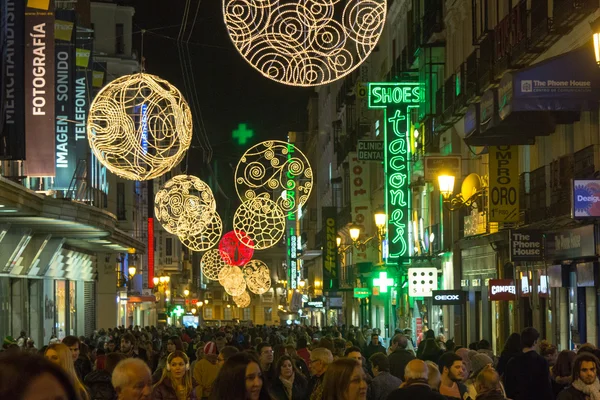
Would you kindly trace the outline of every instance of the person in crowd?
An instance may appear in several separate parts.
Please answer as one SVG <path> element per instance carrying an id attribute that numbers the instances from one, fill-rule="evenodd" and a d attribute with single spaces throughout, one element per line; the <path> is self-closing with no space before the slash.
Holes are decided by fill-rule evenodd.
<path id="1" fill-rule="evenodd" d="M 307 341 L 305 337 L 299 337 L 297 341 L 296 348 L 297 353 L 299 357 L 301 357 L 305 362 L 307 366 L 310 364 L 310 352 L 307 348 Z"/>
<path id="2" fill-rule="evenodd" d="M 3 352 L 0 356 L 0 399 L 37 400 L 81 400 L 69 377 L 61 367 L 37 354 L 18 352 Z"/>
<path id="3" fill-rule="evenodd" d="M 457 347 L 453 339 L 450 339 L 445 342 L 446 351 L 449 352 L 455 352 L 455 351 Z"/>
<path id="4" fill-rule="evenodd" d="M 146 362 L 147 362 L 147 356 L 145 350 L 141 348 L 136 349 L 136 345 L 137 341 L 134 335 L 128 332 L 121 337 L 120 344 L 120 349 L 121 353 L 125 354 L 127 358 L 139 358 Z"/>
<path id="5" fill-rule="evenodd" d="M 274 381 L 271 387 L 270 393 L 274 400 L 304 400 L 307 396 L 308 382 L 306 378 L 298 369 L 295 364 L 293 359 L 288 355 L 284 355 L 278 359 L 276 366 L 276 372 L 279 376 Z"/>
<path id="6" fill-rule="evenodd" d="M 577 355 L 574 361 L 572 375 L 572 381 L 571 385 L 560 392 L 556 400 L 600 400 L 600 383 L 598 379 L 598 373 L 600 370 L 600 362 L 594 355 L 588 352 L 584 352 Z"/>
<path id="7" fill-rule="evenodd" d="M 437 363 L 440 357 L 444 352 L 444 351 L 439 345 L 434 336 L 433 330 L 428 330 L 425 335 L 425 339 L 419 345 L 417 356 L 420 359 L 426 361 L 432 361 Z"/>
<path id="8" fill-rule="evenodd" d="M 441 378 L 440 393 L 450 399 L 462 399 L 464 400 L 468 398 L 468 394 L 466 386 L 462 383 L 466 377 L 466 370 L 461 357 L 454 353 L 444 353 L 440 358 L 438 364 L 441 371 Z"/>
<path id="9" fill-rule="evenodd" d="M 196 388 L 197 397 L 200 399 L 205 399 L 209 397 L 212 389 L 213 384 L 220 370 L 220 365 L 218 362 L 217 347 L 215 342 L 209 341 L 205 346 L 203 350 L 204 354 L 204 357 L 196 363 L 193 372 L 193 377 L 198 385 Z M 228 347 L 227 346 L 223 348 L 223 350 Z"/>
<path id="10" fill-rule="evenodd" d="M 576 354 L 575 352 L 567 350 L 562 350 L 558 355 L 555 365 L 551 369 L 551 378 L 552 390 L 555 397 L 557 397 L 560 392 L 572 383 L 572 369 Z"/>
<path id="11" fill-rule="evenodd" d="M 217 347 L 217 351 L 220 352 L 227 344 L 227 340 L 225 335 L 223 332 L 219 332 L 215 337 L 214 342 L 216 343 Z"/>
<path id="12" fill-rule="evenodd" d="M 473 354 L 470 358 L 472 369 L 472 371 L 469 376 L 464 383 L 467 388 L 470 397 L 474 400 L 477 396 L 478 393 L 475 385 L 476 379 L 478 375 L 485 367 L 489 366 L 493 366 L 493 360 L 485 353 L 478 352 Z"/>
<path id="13" fill-rule="evenodd" d="M 396 377 L 390 373 L 390 367 L 388 357 L 383 353 L 375 353 L 370 357 L 369 361 L 371 365 L 374 378 L 371 380 L 370 385 L 371 392 L 370 397 L 371 400 L 386 400 L 389 394 L 394 390 L 399 387 L 402 382 L 401 379 Z"/>
<path id="14" fill-rule="evenodd" d="M 111 381 L 117 395 L 117 400 L 150 400 L 152 395 L 152 379 L 151 372 L 147 364 L 140 359 L 132 358 L 127 358 L 119 362 L 113 371 Z"/>
<path id="15" fill-rule="evenodd" d="M 277 375 L 275 370 L 274 359 L 274 352 L 272 346 L 267 342 L 263 342 L 257 346 L 257 351 L 259 355 L 259 360 L 264 382 L 263 383 L 266 387 L 267 391 L 269 389 L 272 382 L 273 382 Z"/>
<path id="16" fill-rule="evenodd" d="M 166 365 L 161 378 L 153 387 L 152 394 L 152 400 L 193 400 L 197 399 L 195 391 L 192 382 L 192 375 L 190 371 L 190 362 L 188 357 L 183 351 L 175 351 L 168 356 Z"/>
<path id="17" fill-rule="evenodd" d="M 546 340 L 541 340 L 539 346 L 539 351 L 541 356 L 545 358 L 551 370 L 555 364 L 557 359 L 558 354 L 557 347 L 552 344 Z"/>
<path id="18" fill-rule="evenodd" d="M 154 344 L 149 340 L 145 342 L 144 341 L 143 347 L 146 352 L 146 355 L 149 367 L 150 367 L 151 371 L 156 369 L 158 367 L 158 363 L 160 358 L 159 354 L 154 348 Z"/>
<path id="19" fill-rule="evenodd" d="M 368 386 L 363 368 L 356 360 L 347 358 L 341 358 L 332 362 L 325 374 L 321 400 L 365 400 L 367 396 L 367 390 Z"/>
<path id="20" fill-rule="evenodd" d="M 397 348 L 389 355 L 388 359 L 390 367 L 390 373 L 394 376 L 404 381 L 404 373 L 406 366 L 411 360 L 415 359 L 414 353 L 408 350 L 408 338 L 402 334 L 397 334 L 392 338 L 392 342 Z"/>
<path id="21" fill-rule="evenodd" d="M 105 369 L 106 359 L 107 355 L 105 353 L 104 349 L 96 349 L 95 352 L 96 354 L 94 362 L 94 370 L 101 370 Z"/>
<path id="22" fill-rule="evenodd" d="M 514 400 L 546 400 L 552 398 L 552 393 L 550 379 L 550 373 L 548 363 L 544 358 L 537 353 L 539 334 L 534 328 L 530 327 L 524 329 L 521 333 L 521 339 L 522 353 L 514 357 L 508 362 L 504 375 L 504 382 L 507 397 Z"/>
<path id="23" fill-rule="evenodd" d="M 116 393 L 112 385 L 111 380 L 112 374 L 118 363 L 126 358 L 122 353 L 111 353 L 106 358 L 103 369 L 98 369 L 88 374 L 84 381 L 85 386 L 88 388 L 90 400 L 112 400 L 116 399 Z"/>
<path id="24" fill-rule="evenodd" d="M 225 346 L 218 355 L 217 359 L 217 363 L 221 368 L 223 365 L 230 357 L 239 352 L 239 349 L 233 346 Z"/>
<path id="25" fill-rule="evenodd" d="M 506 398 L 503 391 L 499 375 L 492 365 L 486 365 L 478 374 L 475 380 L 475 389 L 477 393 L 476 400 L 505 400 Z"/>
<path id="26" fill-rule="evenodd" d="M 387 399 L 388 400 L 401 400 L 406 399 L 429 400 L 446 400 L 446 398 L 440 394 L 436 392 L 429 386 L 428 381 L 429 372 L 427 364 L 423 361 L 418 359 L 414 359 L 407 364 L 404 376 L 405 376 L 406 380 L 402 385 L 402 387 L 391 392 Z"/>
<path id="27" fill-rule="evenodd" d="M 45 358 L 60 366 L 71 379 L 80 398 L 84 400 L 88 400 L 89 398 L 87 391 L 78 376 L 75 369 L 71 350 L 64 343 L 56 343 L 48 346 L 44 354 Z"/>
<path id="28" fill-rule="evenodd" d="M 500 355 L 497 366 L 497 371 L 500 376 L 503 376 L 504 374 L 507 363 L 514 357 L 521 354 L 521 337 L 519 333 L 514 332 L 509 336 L 504 345 L 504 347 Z"/>
<path id="29" fill-rule="evenodd" d="M 154 383 L 158 382 L 162 375 L 163 370 L 166 365 L 166 361 L 169 355 L 170 354 L 175 351 L 183 351 L 183 344 L 181 340 L 178 336 L 170 336 L 167 341 L 165 345 L 163 350 L 163 354 L 159 360 L 158 365 L 152 376 Z"/>
<path id="30" fill-rule="evenodd" d="M 309 382 L 307 394 L 309 392 L 311 400 L 320 400 L 323 388 L 323 384 L 324 376 L 329 366 L 333 361 L 333 356 L 330 350 L 325 348 L 316 348 L 311 353 L 309 368 L 311 369 L 312 376 Z"/>
<path id="31" fill-rule="evenodd" d="M 23 350 L 26 352 L 33 353 L 37 353 L 38 351 L 39 350 L 35 347 L 35 343 L 33 339 L 29 338 L 27 341 L 26 346 Z"/>
<path id="32" fill-rule="evenodd" d="M 465 367 L 466 373 L 467 376 L 471 374 L 472 371 L 470 358 L 470 354 L 472 354 L 477 353 L 467 348 L 466 348 L 462 347 L 455 350 L 455 354 L 456 354 L 462 358 Z"/>
<path id="33" fill-rule="evenodd" d="M 286 354 L 290 356 L 292 359 L 294 363 L 296 368 L 306 377 L 310 376 L 310 372 L 309 371 L 308 366 L 302 358 L 298 356 L 296 349 L 293 345 L 288 344 L 285 347 Z"/>
<path id="34" fill-rule="evenodd" d="M 428 369 L 428 383 L 433 391 L 438 392 L 441 384 L 441 375 L 437 364 L 430 361 L 426 361 Z"/>
<path id="35" fill-rule="evenodd" d="M 263 384 L 263 380 L 260 366 L 257 359 L 245 352 L 240 352 L 230 357 L 224 364 L 217 378 L 214 383 L 209 400 L 249 399 L 247 400 L 271 400 L 266 388 Z"/>
<path id="36" fill-rule="evenodd" d="M 379 335 L 376 333 L 372 333 L 371 336 L 371 341 L 365 350 L 364 355 L 367 360 L 369 359 L 371 355 L 372 355 L 379 352 L 386 354 L 386 350 L 384 346 L 380 344 Z"/>
<path id="37" fill-rule="evenodd" d="M 111 338 L 112 339 L 108 339 L 105 343 L 105 350 L 107 353 L 107 354 L 115 351 L 116 349 L 116 340 Z"/>
<path id="38" fill-rule="evenodd" d="M 80 347 L 81 343 L 78 337 L 74 336 L 66 336 L 62 341 L 63 345 L 64 344 L 70 349 L 76 372 L 79 379 L 82 383 L 84 380 L 86 375 L 92 371 L 92 365 L 90 359 L 80 355 Z"/>

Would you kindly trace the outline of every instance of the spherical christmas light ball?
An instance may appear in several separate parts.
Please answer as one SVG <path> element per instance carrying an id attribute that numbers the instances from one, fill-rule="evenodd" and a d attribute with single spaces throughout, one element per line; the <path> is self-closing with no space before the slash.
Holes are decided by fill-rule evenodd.
<path id="1" fill-rule="evenodd" d="M 251 299 L 249 293 L 245 291 L 239 296 L 234 296 L 233 299 L 237 306 L 241 308 L 245 308 L 249 306 L 251 303 Z"/>
<path id="2" fill-rule="evenodd" d="M 219 281 L 222 286 L 227 293 L 232 296 L 240 296 L 246 289 L 246 284 L 243 273 L 239 267 L 233 266 L 227 266 L 220 271 L 219 276 Z"/>
<path id="3" fill-rule="evenodd" d="M 241 204 L 235 212 L 233 221 L 234 231 L 242 243 L 243 239 L 238 232 L 243 232 L 253 241 L 255 250 L 263 250 L 274 246 L 282 239 L 285 229 L 285 217 L 284 213 L 276 203 L 266 198 L 258 197 L 246 201 Z"/>
<path id="4" fill-rule="evenodd" d="M 254 242 L 243 232 L 237 232 L 231 231 L 222 236 L 219 245 L 219 250 L 224 259 L 225 260 L 229 260 L 229 264 L 241 267 L 251 260 L 254 253 Z"/>
<path id="5" fill-rule="evenodd" d="M 116 78 L 101 89 L 90 106 L 87 122 L 87 135 L 90 146 L 95 156 L 108 170 L 121 177 L 132 180 L 147 180 L 159 177 L 181 162 L 185 153 L 189 149 L 192 138 L 192 116 L 189 106 L 178 89 L 165 80 L 151 74 L 139 73 Z"/>
<path id="6" fill-rule="evenodd" d="M 219 215 L 215 210 L 209 213 L 192 213 L 188 215 L 184 213 L 180 218 L 177 235 L 181 242 L 190 249 L 197 252 L 209 250 L 216 245 L 221 237 L 223 228 L 222 221 Z M 180 220 L 185 219 L 185 223 Z"/>
<path id="7" fill-rule="evenodd" d="M 208 218 L 212 217 L 211 213 L 216 210 L 216 203 L 211 189 L 207 184 L 195 176 L 183 175 L 177 175 L 170 180 L 155 194 L 155 217 L 161 224 L 166 231 L 173 234 L 189 231 L 193 228 L 185 226 L 179 226 L 180 223 L 186 223 L 186 219 L 181 219 L 182 215 L 193 215 L 206 213 Z"/>
<path id="8" fill-rule="evenodd" d="M 231 40 L 238 51 L 248 63 L 266 77 L 284 84 L 296 86 L 310 86 L 323 85 L 342 78 L 354 70 L 371 54 L 381 35 L 386 20 L 387 0 L 313 0 L 309 1 L 287 0 L 255 0 L 251 1 L 223 0 L 223 9 L 224 21 Z"/>
<path id="9" fill-rule="evenodd" d="M 243 271 L 246 281 L 247 288 L 253 293 L 260 295 L 268 291 L 271 286 L 271 282 L 270 271 L 267 265 L 263 262 L 259 260 L 252 260 L 243 267 Z"/>
<path id="10" fill-rule="evenodd" d="M 218 280 L 220 271 L 224 268 L 230 265 L 221 255 L 218 249 L 213 249 L 204 253 L 201 260 L 201 272 L 207 279 L 212 280 Z"/>

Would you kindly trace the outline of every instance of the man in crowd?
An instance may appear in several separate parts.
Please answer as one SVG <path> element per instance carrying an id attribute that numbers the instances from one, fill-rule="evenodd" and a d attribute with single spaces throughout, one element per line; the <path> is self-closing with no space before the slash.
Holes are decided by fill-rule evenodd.
<path id="1" fill-rule="evenodd" d="M 372 380 L 370 385 L 371 393 L 370 399 L 375 400 L 385 400 L 392 391 L 399 387 L 402 382 L 400 379 L 390 374 L 390 368 L 388 358 L 384 353 L 376 353 L 370 357 L 369 361 L 371 364 L 374 378 Z"/>
<path id="2" fill-rule="evenodd" d="M 274 354 L 272 346 L 266 342 L 261 342 L 257 347 L 257 351 L 259 355 L 259 360 L 261 369 L 263 373 L 263 380 L 265 385 L 269 387 L 276 378 L 277 380 L 277 376 L 273 362 L 274 360 Z"/>
<path id="3" fill-rule="evenodd" d="M 553 395 L 551 385 L 548 363 L 545 358 L 538 354 L 537 350 L 538 346 L 539 334 L 536 329 L 530 327 L 524 329 L 521 334 L 522 353 L 512 358 L 507 364 L 504 377 L 506 396 L 514 400 L 538 400 L 551 399 Z"/>
<path id="4" fill-rule="evenodd" d="M 117 395 L 117 400 L 150 400 L 152 393 L 152 381 L 151 372 L 146 363 L 139 359 L 133 358 L 127 358 L 117 364 L 113 372 L 111 381 Z"/>
<path id="5" fill-rule="evenodd" d="M 578 355 L 575 359 L 573 365 L 573 381 L 571 385 L 560 392 L 556 400 L 579 400 L 588 399 L 595 400 L 600 398 L 600 383 L 597 374 L 600 369 L 599 360 L 591 353 L 584 352 Z"/>
<path id="6" fill-rule="evenodd" d="M 309 382 L 307 394 L 310 393 L 310 400 L 317 400 L 321 399 L 322 392 L 323 388 L 322 385 L 325 373 L 330 365 L 333 361 L 333 356 L 330 350 L 325 348 L 316 348 L 311 353 L 309 368 L 310 368 L 312 376 Z"/>
<path id="7" fill-rule="evenodd" d="M 406 368 L 405 375 L 406 381 L 402 388 L 392 391 L 388 397 L 387 400 L 406 399 L 429 400 L 446 400 L 446 398 L 440 394 L 432 390 L 428 383 L 428 376 L 429 372 L 426 362 L 416 359 L 409 362 Z"/>
<path id="8" fill-rule="evenodd" d="M 217 365 L 222 366 L 230 357 L 239 352 L 239 348 L 232 346 L 225 346 L 219 353 L 217 359 Z"/>
<path id="9" fill-rule="evenodd" d="M 207 399 L 212 391 L 212 387 L 220 369 L 220 364 L 218 363 L 217 348 L 216 343 L 212 342 L 208 342 L 204 347 L 204 357 L 196 362 L 193 372 L 193 376 L 197 383 L 196 391 L 198 399 Z"/>
<path id="10" fill-rule="evenodd" d="M 440 393 L 450 399 L 461 399 L 465 400 L 469 398 L 466 386 L 462 383 L 466 377 L 466 369 L 463 361 L 461 357 L 454 353 L 444 353 L 440 358 L 438 364 L 441 370 L 441 378 Z"/>
<path id="11" fill-rule="evenodd" d="M 379 335 L 376 333 L 372 333 L 371 336 L 371 341 L 367 347 L 365 351 L 365 358 L 369 360 L 370 356 L 378 352 L 386 353 L 386 351 L 385 347 L 380 344 L 379 339 Z"/>
<path id="12" fill-rule="evenodd" d="M 398 334 L 393 337 L 392 342 L 396 347 L 396 348 L 388 357 L 390 368 L 390 373 L 394 376 L 404 381 L 404 375 L 405 369 L 407 364 L 415 358 L 414 353 L 407 349 L 408 345 L 408 338 L 402 334 Z"/>
<path id="13" fill-rule="evenodd" d="M 92 370 L 92 365 L 90 360 L 86 357 L 80 356 L 80 340 L 75 336 L 67 336 L 63 339 L 62 343 L 66 345 L 71 350 L 71 354 L 73 359 L 75 369 L 78 376 L 81 382 L 84 382 L 85 378 Z"/>
<path id="14" fill-rule="evenodd" d="M 302 358 L 308 366 L 310 363 L 310 352 L 307 348 L 307 341 L 305 337 L 299 337 L 297 342 L 297 346 L 296 347 L 298 356 Z"/>
<path id="15" fill-rule="evenodd" d="M 120 345 L 120 349 L 121 353 L 125 354 L 127 358 L 137 358 L 141 359 L 146 362 L 147 362 L 145 349 L 140 349 L 136 350 L 136 339 L 133 334 L 128 332 L 121 337 Z"/>

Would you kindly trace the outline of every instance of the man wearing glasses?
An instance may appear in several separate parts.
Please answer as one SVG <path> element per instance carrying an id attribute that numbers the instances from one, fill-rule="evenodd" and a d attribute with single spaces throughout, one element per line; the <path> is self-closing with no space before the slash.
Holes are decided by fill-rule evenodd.
<path id="1" fill-rule="evenodd" d="M 274 356 L 272 346 L 266 342 L 261 342 L 257 347 L 257 351 L 259 355 L 259 361 L 263 376 L 264 384 L 268 389 L 275 378 L 276 380 L 277 376 L 275 371 L 275 367 L 273 363 Z"/>
<path id="2" fill-rule="evenodd" d="M 320 399 L 322 392 L 322 385 L 325 373 L 328 367 L 333 361 L 333 356 L 330 350 L 323 348 L 316 348 L 311 352 L 310 359 L 310 366 L 309 366 L 312 376 L 309 382 L 308 393 L 311 393 L 310 399 Z"/>

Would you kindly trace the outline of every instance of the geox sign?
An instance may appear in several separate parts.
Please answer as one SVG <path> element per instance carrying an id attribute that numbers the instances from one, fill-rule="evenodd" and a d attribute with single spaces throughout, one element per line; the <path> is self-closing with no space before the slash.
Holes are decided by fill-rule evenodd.
<path id="1" fill-rule="evenodd" d="M 437 291 L 432 291 L 432 305 L 461 305 L 465 303 L 466 297 L 466 293 L 462 291 L 458 290 L 441 290 Z"/>

